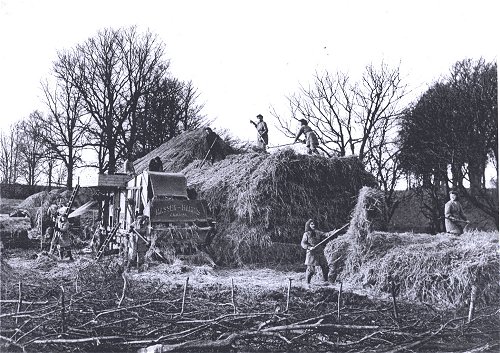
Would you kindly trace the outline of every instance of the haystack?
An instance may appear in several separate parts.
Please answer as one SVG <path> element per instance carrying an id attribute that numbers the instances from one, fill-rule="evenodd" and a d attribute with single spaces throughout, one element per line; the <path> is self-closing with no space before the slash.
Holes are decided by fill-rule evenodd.
<path id="1" fill-rule="evenodd" d="M 5 261 L 3 254 L 4 246 L 2 241 L 0 241 L 0 282 L 5 282 L 11 278 L 13 274 L 13 270 L 11 266 Z"/>
<path id="2" fill-rule="evenodd" d="M 359 244 L 366 242 L 365 241 L 368 234 L 374 231 L 382 231 L 387 230 L 387 208 L 385 200 L 385 196 L 383 191 L 365 186 L 359 192 L 357 202 L 352 214 L 352 218 L 350 222 L 350 226 L 348 232 L 354 234 Z"/>
<path id="3" fill-rule="evenodd" d="M 254 262 L 272 262 L 272 258 L 265 259 L 258 255 L 260 249 L 266 249 L 276 242 L 297 244 L 293 253 L 295 254 L 303 232 L 304 223 L 310 218 L 315 218 L 322 229 L 331 230 L 347 222 L 358 191 L 364 185 L 374 186 L 375 182 L 373 176 L 366 171 L 357 157 L 329 158 L 296 154 L 293 150 L 287 149 L 273 154 L 257 153 L 246 153 L 228 156 L 222 161 L 200 168 L 199 162 L 193 162 L 182 171 L 187 177 L 188 183 L 197 189 L 199 198 L 207 200 L 215 215 L 218 225 L 219 236 L 214 245 L 221 247 L 213 253 L 225 255 L 224 261 L 232 260 L 237 263 Z"/>
<path id="4" fill-rule="evenodd" d="M 50 191 L 44 191 L 31 195 L 19 204 L 18 208 L 27 210 L 30 216 L 31 226 L 39 228 L 40 226 L 40 221 L 42 221 L 42 225 L 46 224 L 50 220 L 47 211 L 52 204 L 61 205 L 67 205 L 72 194 L 72 190 L 64 189 L 60 189 L 54 189 Z M 73 205 L 73 208 L 79 207 L 88 201 L 92 199 L 93 191 L 89 188 L 80 188 Z"/>
<path id="5" fill-rule="evenodd" d="M 348 232 L 330 242 L 325 249 L 325 254 L 330 265 L 332 280 L 336 279 L 355 287 L 361 287 L 372 290 L 374 294 L 389 293 L 394 283 L 399 296 L 408 300 L 424 302 L 443 308 L 457 308 L 465 304 L 470 296 L 472 285 L 478 288 L 478 302 L 485 304 L 496 303 L 500 298 L 498 244 L 498 233 L 469 233 L 458 237 L 446 234 L 433 235 L 406 233 L 401 234 L 382 232 L 384 224 L 380 222 L 384 208 L 376 191 L 366 189 L 361 191 Z"/>
<path id="6" fill-rule="evenodd" d="M 151 160 L 156 157 L 160 157 L 162 162 L 164 171 L 169 172 L 178 172 L 194 161 L 204 159 L 207 152 L 207 148 L 204 143 L 205 139 L 205 134 L 204 129 L 200 128 L 192 131 L 185 132 L 171 139 L 141 158 L 134 161 L 134 170 L 138 174 L 147 169 Z M 219 134 L 212 151 L 219 151 L 217 156 L 219 160 L 230 154 L 238 153 L 237 149 L 233 147 L 229 137 L 219 136 Z"/>
<path id="7" fill-rule="evenodd" d="M 0 240 L 6 248 L 16 248 L 14 247 L 26 248 L 30 247 L 31 243 L 30 239 L 28 237 L 28 230 L 31 229 L 31 223 L 29 218 L 23 217 L 12 217 L 1 215 L 0 218 Z"/>

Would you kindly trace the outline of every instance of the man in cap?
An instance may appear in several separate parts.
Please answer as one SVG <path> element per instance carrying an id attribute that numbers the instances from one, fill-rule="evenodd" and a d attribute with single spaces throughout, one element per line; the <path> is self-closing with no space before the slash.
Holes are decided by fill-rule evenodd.
<path id="1" fill-rule="evenodd" d="M 250 121 L 256 128 L 258 133 L 257 138 L 257 144 L 260 150 L 266 151 L 266 147 L 268 144 L 268 128 L 266 122 L 263 121 L 263 116 L 260 114 L 258 114 L 257 117 L 259 121 L 256 124 L 254 121 L 250 120 Z"/>
<path id="2" fill-rule="evenodd" d="M 450 199 L 445 205 L 445 224 L 446 232 L 452 234 L 457 235 L 461 235 L 465 226 L 470 222 L 466 218 L 461 205 L 458 200 L 458 193 L 455 191 L 451 191 L 449 195 Z"/>
<path id="3" fill-rule="evenodd" d="M 306 143 L 307 150 L 308 154 L 319 154 L 317 147 L 319 146 L 319 142 L 316 134 L 308 125 L 308 121 L 304 119 L 300 119 L 299 122 L 301 123 L 301 127 L 298 133 L 297 134 L 294 142 L 297 142 L 302 134 L 304 134 L 306 139 L 305 143 Z"/>

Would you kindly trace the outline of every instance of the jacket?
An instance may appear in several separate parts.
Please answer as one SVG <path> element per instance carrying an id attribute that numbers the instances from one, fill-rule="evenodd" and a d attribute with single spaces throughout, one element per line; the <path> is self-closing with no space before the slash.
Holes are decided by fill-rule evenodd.
<path id="1" fill-rule="evenodd" d="M 313 250 L 308 250 L 317 244 L 323 240 L 325 233 L 321 231 L 317 230 L 312 230 L 309 225 L 313 220 L 309 220 L 306 224 L 304 233 L 302 238 L 301 245 L 302 248 L 309 251 L 306 252 L 306 258 L 304 264 L 310 266 L 318 266 L 322 265 L 327 264 L 326 258 L 324 254 L 324 246 L 319 246 Z"/>
<path id="2" fill-rule="evenodd" d="M 459 220 L 466 221 L 466 220 L 461 204 L 457 201 L 449 200 L 445 205 L 445 224 L 446 232 L 459 235 L 463 233 L 463 223 Z"/>
<path id="3" fill-rule="evenodd" d="M 307 125 L 303 125 L 296 136 L 295 141 L 298 141 L 299 137 L 303 134 L 305 135 L 306 141 L 306 146 L 310 148 L 311 148 L 319 146 L 319 141 L 315 132 Z"/>
<path id="4" fill-rule="evenodd" d="M 268 128 L 266 122 L 262 121 L 260 121 L 256 124 L 256 128 L 258 132 L 257 140 L 262 142 L 261 139 L 262 138 L 264 144 L 268 145 Z"/>

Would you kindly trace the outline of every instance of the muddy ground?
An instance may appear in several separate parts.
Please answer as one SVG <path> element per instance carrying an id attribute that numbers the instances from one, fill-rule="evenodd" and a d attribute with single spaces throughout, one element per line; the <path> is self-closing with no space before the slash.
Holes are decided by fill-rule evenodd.
<path id="1" fill-rule="evenodd" d="M 388 352 L 393 351 L 434 352 L 499 351 L 499 321 L 497 308 L 476 308 L 474 319 L 468 323 L 468 306 L 445 311 L 422 303 L 404 303 L 396 297 L 396 306 L 390 294 L 375 298 L 368 289 L 354 288 L 338 283 L 322 284 L 316 277 L 312 286 L 305 285 L 302 265 L 285 268 L 214 268 L 210 266 L 193 266 L 179 261 L 171 265 L 153 264 L 143 272 L 133 268 L 126 271 L 118 256 L 107 256 L 95 263 L 93 255 L 79 251 L 74 262 L 37 255 L 36 250 L 8 250 L 3 255 L 5 262 L 2 269 L 0 328 L 1 351 L 120 352 L 154 351 L 213 352 L 225 351 L 246 352 Z"/>

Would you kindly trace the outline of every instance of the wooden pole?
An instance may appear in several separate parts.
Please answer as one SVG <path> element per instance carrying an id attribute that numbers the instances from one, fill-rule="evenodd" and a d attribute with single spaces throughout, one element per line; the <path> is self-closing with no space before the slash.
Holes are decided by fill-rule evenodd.
<path id="1" fill-rule="evenodd" d="M 234 297 L 234 281 L 232 277 L 231 279 L 231 301 L 233 308 L 233 312 L 235 315 L 237 311 L 236 308 Z"/>
<path id="2" fill-rule="evenodd" d="M 291 287 L 292 279 L 290 278 L 287 279 L 289 280 L 287 293 L 286 310 L 284 311 L 288 312 L 289 308 L 290 296 Z"/>
<path id="3" fill-rule="evenodd" d="M 469 324 L 472 320 L 474 315 L 476 298 L 477 298 L 477 293 L 478 289 L 476 285 L 472 285 L 471 292 L 470 302 L 468 318 L 468 322 Z"/>
<path id="4" fill-rule="evenodd" d="M 190 277 L 187 277 L 185 283 L 184 287 L 182 300 L 181 309 L 180 315 L 183 315 L 184 311 L 185 301 L 186 294 L 189 278 Z"/>
<path id="5" fill-rule="evenodd" d="M 395 319 L 398 320 L 398 312 L 396 298 L 395 284 L 394 280 L 391 279 L 391 293 L 393 301 L 393 310 Z"/>
<path id="6" fill-rule="evenodd" d="M 17 313 L 19 313 L 21 309 L 22 303 L 22 283 L 20 280 L 18 283 L 18 298 Z M 16 316 L 16 324 L 18 323 L 18 319 Z"/>
<path id="7" fill-rule="evenodd" d="M 340 322 L 340 318 L 341 302 L 342 289 L 343 283 L 344 282 L 340 281 L 340 286 L 338 294 L 338 298 L 337 305 L 338 305 L 337 312 L 337 316 L 338 322 Z"/>
<path id="8" fill-rule="evenodd" d="M 64 288 L 61 284 L 61 325 L 62 333 L 65 333 L 66 331 L 66 324 L 65 305 L 65 293 Z"/>
<path id="9" fill-rule="evenodd" d="M 43 236 L 44 238 L 43 229 L 43 208 L 44 207 L 40 206 L 40 213 L 39 211 L 40 217 L 40 251 L 43 251 Z"/>

